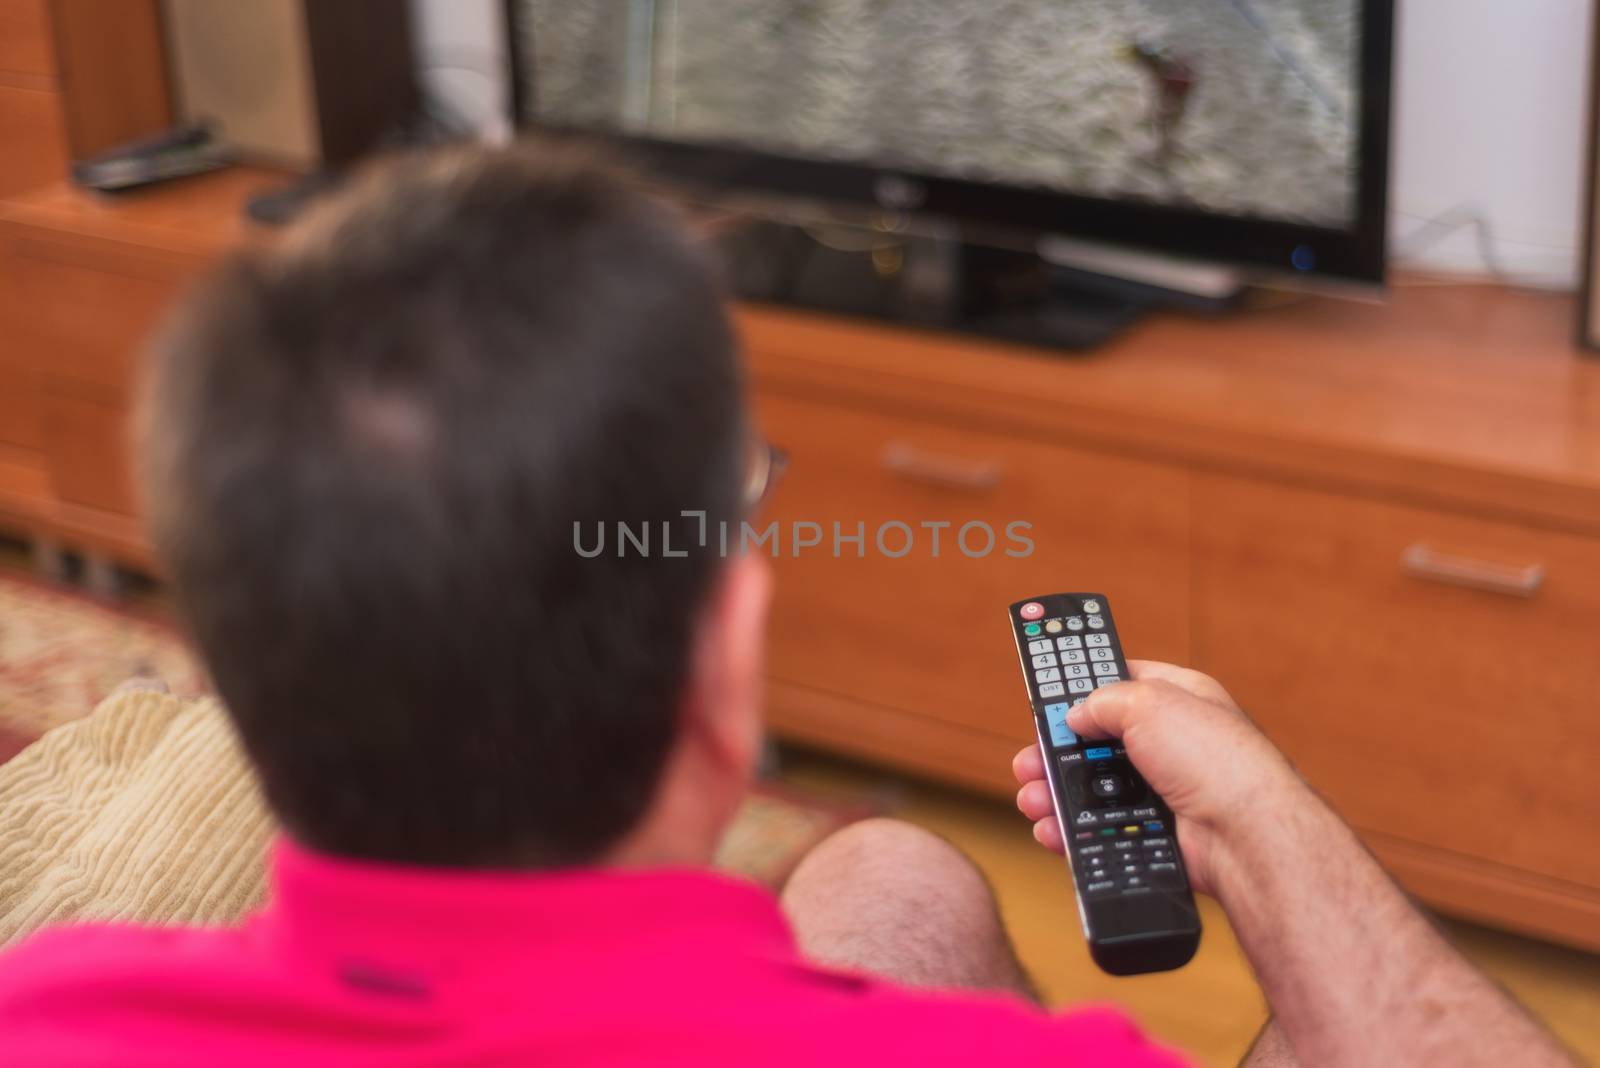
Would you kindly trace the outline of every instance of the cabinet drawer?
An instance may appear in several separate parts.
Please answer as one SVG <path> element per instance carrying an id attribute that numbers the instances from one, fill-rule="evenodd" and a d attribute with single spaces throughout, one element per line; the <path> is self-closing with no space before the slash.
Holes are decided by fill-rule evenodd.
<path id="1" fill-rule="evenodd" d="M 1200 665 L 1222 681 L 1345 815 L 1361 828 L 1577 884 L 1600 887 L 1600 855 L 1582 837 L 1600 819 L 1600 540 L 1313 492 L 1207 476 L 1196 481 L 1195 642 Z"/>
<path id="2" fill-rule="evenodd" d="M 137 512 L 132 484 L 126 408 L 122 403 L 47 389 L 43 398 L 43 430 L 53 492 L 62 501 L 128 516 Z"/>
<path id="3" fill-rule="evenodd" d="M 36 450 L 42 447 L 39 410 L 40 404 L 36 378 L 31 369 L 10 362 L 5 353 L 0 353 L 0 444 Z"/>
<path id="4" fill-rule="evenodd" d="M 94 255 L 92 264 L 84 252 L 22 238 L 9 242 L 0 261 L 0 326 L 14 341 L 14 358 L 33 368 L 42 376 L 103 390 L 126 393 L 134 383 L 141 350 L 149 334 L 188 279 L 188 274 L 164 261 L 106 253 Z"/>
<path id="5" fill-rule="evenodd" d="M 1188 653 L 1188 475 L 1182 470 L 769 393 L 757 398 L 762 430 L 790 453 L 790 466 L 762 522 L 777 519 L 784 541 L 779 558 L 769 670 L 774 679 L 1020 742 L 1032 735 L 1004 608 L 1019 597 L 1060 590 L 1096 589 L 1110 596 L 1131 655 L 1185 660 Z M 961 551 L 958 528 L 973 522 L 988 524 L 997 537 L 992 552 L 974 558 Z M 875 536 L 884 523 L 909 527 L 911 551 L 896 559 L 880 553 Z M 1031 522 L 1032 555 L 1008 556 L 1007 524 Z M 822 544 L 795 555 L 789 534 L 796 523 L 815 523 L 822 530 Z M 848 536 L 864 526 L 865 547 L 845 542 L 834 556 L 834 523 Z M 907 530 L 885 527 L 885 548 L 898 553 L 907 545 Z M 966 547 L 976 557 L 988 544 L 981 528 L 971 528 Z M 944 522 L 936 558 L 928 523 Z"/>

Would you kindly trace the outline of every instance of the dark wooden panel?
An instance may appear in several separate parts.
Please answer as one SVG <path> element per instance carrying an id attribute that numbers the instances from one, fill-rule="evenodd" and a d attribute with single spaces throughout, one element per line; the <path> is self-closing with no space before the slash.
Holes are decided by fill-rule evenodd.
<path id="1" fill-rule="evenodd" d="M 58 75 L 63 96 L 63 117 L 68 149 L 73 158 L 82 159 L 128 141 L 158 133 L 173 122 L 166 76 L 166 61 L 157 0 L 49 0 Z"/>
<path id="2" fill-rule="evenodd" d="M 25 85 L 38 88 L 52 82 L 55 68 L 50 41 L 45 0 L 0 0 L 0 83 Z"/>

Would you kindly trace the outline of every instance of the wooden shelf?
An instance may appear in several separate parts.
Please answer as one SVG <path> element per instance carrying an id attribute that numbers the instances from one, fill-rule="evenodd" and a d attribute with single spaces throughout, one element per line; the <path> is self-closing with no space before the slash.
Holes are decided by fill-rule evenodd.
<path id="1" fill-rule="evenodd" d="M 1157 315 L 1104 350 L 1079 357 L 764 308 L 740 314 L 756 382 L 826 396 L 848 396 L 957 418 L 1043 440 L 1300 482 L 1310 481 L 1402 499 L 1516 518 L 1557 528 L 1600 533 L 1600 361 L 1580 357 L 1572 344 L 1576 307 L 1571 297 L 1521 293 L 1485 286 L 1410 288 L 1401 283 L 1384 306 L 1318 297 L 1216 320 Z"/>
<path id="2" fill-rule="evenodd" d="M 104 194 L 82 189 L 67 182 L 55 182 L 0 200 L 0 226 L 15 239 L 38 238 L 80 247 L 129 246 L 139 254 L 172 256 L 206 263 L 226 248 L 246 237 L 254 229 L 243 211 L 249 197 L 296 181 L 292 173 L 268 168 L 241 166 L 117 194 Z"/>

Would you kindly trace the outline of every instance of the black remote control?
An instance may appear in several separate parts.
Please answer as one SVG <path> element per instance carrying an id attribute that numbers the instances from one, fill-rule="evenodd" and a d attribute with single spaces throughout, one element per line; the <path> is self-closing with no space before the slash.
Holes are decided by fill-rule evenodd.
<path id="1" fill-rule="evenodd" d="M 1191 960 L 1199 944 L 1201 924 L 1179 851 L 1172 811 L 1144 782 L 1117 741 L 1080 740 L 1065 723 L 1068 710 L 1096 689 L 1131 677 L 1106 599 L 1100 594 L 1072 593 L 1037 597 L 1010 605 L 1010 618 L 1069 865 L 1075 879 L 1082 927 L 1094 961 L 1110 975 L 1132 975 L 1176 969 Z"/>

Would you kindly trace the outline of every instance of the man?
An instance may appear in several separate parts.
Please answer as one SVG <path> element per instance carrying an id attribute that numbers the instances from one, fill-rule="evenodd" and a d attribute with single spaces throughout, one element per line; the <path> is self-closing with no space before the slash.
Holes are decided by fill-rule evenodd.
<path id="1" fill-rule="evenodd" d="M 1047 1014 L 1032 1003 L 982 877 L 947 844 L 889 820 L 854 825 L 803 860 L 781 898 L 705 870 L 754 767 L 769 573 L 758 555 L 725 557 L 700 532 L 747 515 L 771 473 L 745 419 L 733 339 L 707 264 L 673 213 L 609 169 L 549 147 L 412 157 L 375 170 L 281 238 L 233 256 L 194 297 L 159 347 L 148 407 L 145 480 L 154 534 L 181 607 L 287 837 L 275 853 L 271 904 L 239 931 L 88 927 L 45 932 L 0 959 L 0 1039 L 7 1064 L 387 1065 L 1180 1064 L 1112 1011 Z M 1222 896 L 1279 1015 L 1252 1063 L 1565 1063 L 1548 1036 L 1445 946 L 1209 679 L 1147 664 L 1140 680 L 1103 693 L 1077 712 L 1075 730 L 1123 735 L 1133 759 L 1174 805 L 1195 883 Z M 573 530 L 620 522 L 663 532 L 658 554 L 579 555 Z M 1044 819 L 1037 752 L 1021 754 L 1024 811 Z"/>

